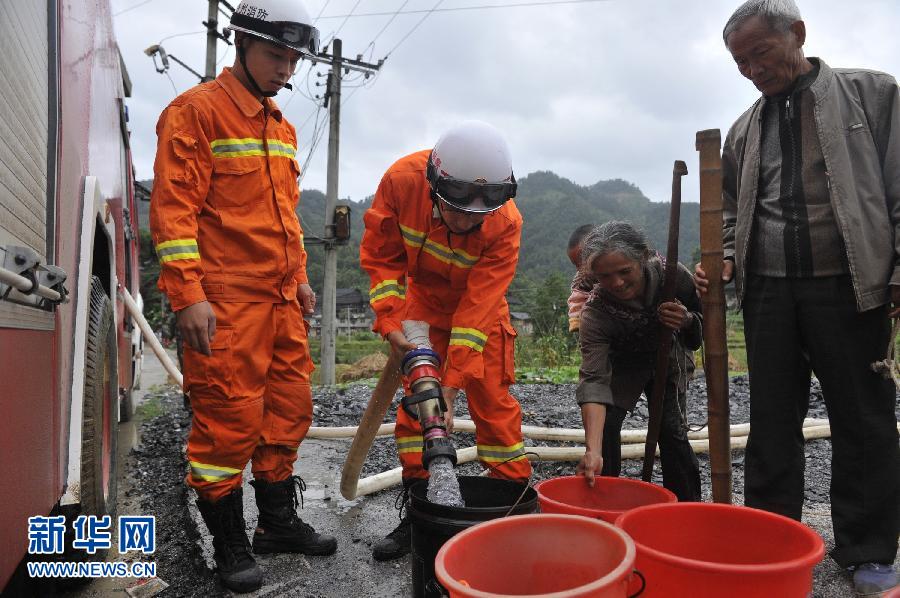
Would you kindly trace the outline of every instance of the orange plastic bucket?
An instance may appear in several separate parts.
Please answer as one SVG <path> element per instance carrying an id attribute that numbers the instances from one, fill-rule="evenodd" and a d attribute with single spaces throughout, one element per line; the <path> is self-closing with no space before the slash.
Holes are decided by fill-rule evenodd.
<path id="1" fill-rule="evenodd" d="M 811 595 L 813 567 L 823 559 L 824 543 L 817 533 L 800 523 L 782 516 L 742 506 L 702 503 L 675 503 L 641 507 L 627 512 L 619 517 L 616 524 L 634 539 L 637 550 L 636 566 L 647 580 L 643 597 L 689 596 L 699 598 L 728 596 L 732 598 L 774 598 L 805 597 Z"/>
<path id="2" fill-rule="evenodd" d="M 533 514 L 508 517 L 484 522 L 461 532 L 446 542 L 438 552 L 435 562 L 436 577 L 453 598 L 500 598 L 514 596 L 528 596 L 538 598 L 625 598 L 633 572 L 635 548 L 630 538 L 621 530 L 605 522 L 572 515 Z"/>
<path id="3" fill-rule="evenodd" d="M 543 513 L 573 514 L 596 518 L 612 523 L 624 512 L 645 505 L 676 502 L 677 498 L 672 492 L 660 486 L 641 481 L 615 477 L 596 477 L 594 486 L 590 487 L 583 476 L 567 476 L 545 480 L 534 486 L 538 496 L 538 502 Z"/>

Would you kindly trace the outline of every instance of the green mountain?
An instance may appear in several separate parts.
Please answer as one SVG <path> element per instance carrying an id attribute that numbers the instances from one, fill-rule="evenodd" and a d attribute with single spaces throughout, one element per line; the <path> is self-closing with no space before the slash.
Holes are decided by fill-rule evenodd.
<path id="1" fill-rule="evenodd" d="M 613 219 L 630 221 L 644 230 L 653 246 L 665 254 L 668 233 L 669 203 L 652 203 L 635 185 L 620 179 L 602 181 L 590 186 L 580 186 L 551 172 L 539 171 L 520 179 L 516 201 L 524 219 L 524 223 L 517 281 L 541 281 L 554 274 L 569 278 L 574 272 L 565 252 L 570 233 L 580 225 L 590 223 L 598 224 Z M 324 233 L 325 195 L 317 190 L 303 190 L 298 211 L 306 237 L 306 245 L 309 256 L 307 267 L 311 284 L 317 291 L 321 291 L 324 266 L 324 252 L 322 246 L 316 244 L 316 238 Z M 369 285 L 368 277 L 359 268 L 358 250 L 363 230 L 362 216 L 373 200 L 369 198 L 358 202 L 341 200 L 351 208 L 351 241 L 338 250 L 338 287 L 354 287 L 367 293 Z M 682 203 L 679 251 L 680 262 L 690 263 L 699 243 L 699 203 Z M 150 203 L 140 202 L 142 226 Z M 149 189 L 153 181 L 143 181 Z"/>
<path id="2" fill-rule="evenodd" d="M 573 269 L 566 254 L 568 238 L 575 229 L 584 224 L 599 224 L 611 220 L 625 220 L 635 224 L 645 232 L 652 246 L 665 255 L 667 244 L 670 203 L 652 203 L 635 185 L 620 179 L 601 181 L 591 186 L 580 186 L 551 172 L 538 171 L 520 180 L 516 201 L 524 220 L 519 266 L 519 273 L 538 280 L 553 272 L 572 273 Z M 682 203 L 680 219 L 679 258 L 684 263 L 690 262 L 695 248 L 699 246 L 699 203 Z"/>

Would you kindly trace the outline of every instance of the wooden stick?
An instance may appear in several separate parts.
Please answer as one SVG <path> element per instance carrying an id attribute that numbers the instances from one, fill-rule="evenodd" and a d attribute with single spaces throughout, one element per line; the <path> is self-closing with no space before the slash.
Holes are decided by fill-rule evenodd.
<path id="1" fill-rule="evenodd" d="M 724 286 L 721 276 L 723 260 L 722 217 L 722 182 L 721 137 L 718 128 L 698 132 L 696 136 L 696 147 L 699 152 L 700 168 L 700 228 L 701 264 L 709 282 L 708 290 L 701 298 L 703 310 L 704 355 L 703 362 L 706 378 L 709 428 L 711 484 L 714 502 L 731 504 L 732 500 L 732 476 L 730 450 L 730 424 L 728 378 L 728 353 L 726 333 L 726 308 Z"/>
<path id="2" fill-rule="evenodd" d="M 660 323 L 658 324 L 659 344 L 657 352 L 652 395 L 649 399 L 649 419 L 642 475 L 642 479 L 649 482 L 652 476 L 656 451 L 661 425 L 664 398 L 668 372 L 669 355 L 673 340 L 673 331 Z M 672 191 L 664 284 L 660 302 L 674 301 L 678 268 L 678 248 L 680 223 L 681 179 L 687 172 L 686 163 L 676 159 L 673 170 Z"/>

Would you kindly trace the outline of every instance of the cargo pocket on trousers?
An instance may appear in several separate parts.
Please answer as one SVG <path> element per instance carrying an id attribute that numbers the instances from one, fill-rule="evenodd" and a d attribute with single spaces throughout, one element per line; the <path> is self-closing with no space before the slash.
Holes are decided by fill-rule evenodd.
<path id="1" fill-rule="evenodd" d="M 190 391 L 192 400 L 197 399 L 214 399 L 227 400 L 231 398 L 235 367 L 233 353 L 233 340 L 234 332 L 233 328 L 218 327 L 210 345 L 211 355 L 207 356 L 186 346 L 185 351 L 185 360 L 186 370 L 191 372 L 190 378 L 186 377 L 186 390 Z"/>
<path id="2" fill-rule="evenodd" d="M 309 376 L 316 370 L 315 366 L 310 353 L 309 341 L 311 326 L 310 322 L 304 318 L 302 321 L 304 330 L 306 347 L 306 363 L 303 367 L 303 371 Z"/>
<path id="3" fill-rule="evenodd" d="M 502 382 L 505 384 L 514 384 L 516 380 L 515 367 L 515 341 L 517 334 L 514 328 L 509 321 L 501 320 L 501 332 L 503 348 L 503 369 Z"/>

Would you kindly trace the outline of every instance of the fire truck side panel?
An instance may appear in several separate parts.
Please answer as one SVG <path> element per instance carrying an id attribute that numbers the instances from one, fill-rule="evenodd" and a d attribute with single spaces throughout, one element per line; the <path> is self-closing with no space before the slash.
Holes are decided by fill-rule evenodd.
<path id="1" fill-rule="evenodd" d="M 114 35 L 109 0 L 1 0 L 0 9 L 0 107 L 0 249 L 11 245 L 28 246 L 39 253 L 43 263 L 57 265 L 66 272 L 70 300 L 48 311 L 0 300 L 0 455 L 0 558 L 0 590 L 5 586 L 27 549 L 27 516 L 48 515 L 56 504 L 77 504 L 79 491 L 85 337 L 91 275 L 97 275 L 115 303 L 117 282 L 134 284 L 137 291 L 137 244 L 130 248 L 134 261 L 128 277 L 124 261 L 116 261 L 116 244 L 122 252 L 124 205 L 130 206 L 134 215 L 126 132 L 122 122 L 124 96 L 123 71 Z M 120 361 L 117 369 L 125 375 L 121 384 L 131 384 L 131 366 Z M 122 335 L 123 312 L 117 307 L 116 333 Z"/>
<path id="2" fill-rule="evenodd" d="M 0 421 L 0 498 L 3 513 L 0 521 L 0 589 L 27 550 L 27 520 L 29 516 L 49 513 L 59 497 L 55 472 L 60 448 L 54 431 L 58 429 L 59 422 L 45 416 L 55 413 L 54 358 L 52 332 L 8 329 L 2 331 L 0 346 L 0 364 L 14 364 L 22 367 L 0 367 L 2 374 L 2 415 Z"/>
<path id="3" fill-rule="evenodd" d="M 56 381 L 58 357 L 58 320 L 54 312 L 0 300 L 0 477 L 0 589 L 27 549 L 27 518 L 32 515 L 49 513 L 60 497 L 60 433 L 61 413 Z M 33 249 L 41 259 L 53 263 L 52 206 L 48 215 L 48 197 L 53 198 L 53 187 L 47 181 L 54 161 L 48 160 L 53 134 L 49 113 L 51 106 L 49 81 L 55 71 L 52 53 L 56 36 L 50 34 L 52 17 L 47 3 L 24 0 L 8 0 L 0 3 L 0 75 L 0 191 L 0 248 L 18 246 Z M 8 252 L 1 250 L 0 263 Z"/>

